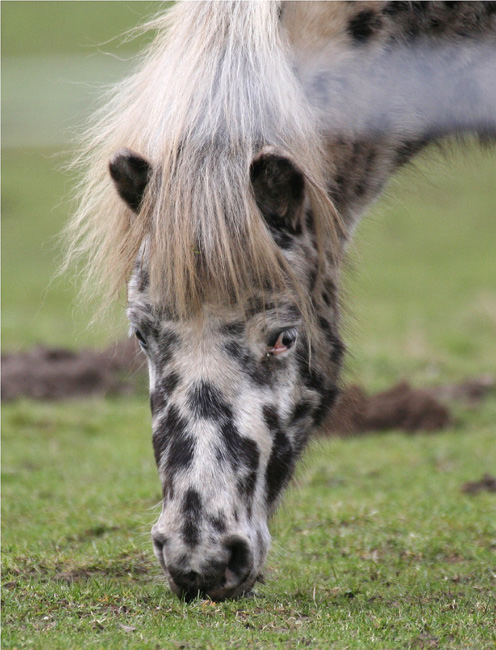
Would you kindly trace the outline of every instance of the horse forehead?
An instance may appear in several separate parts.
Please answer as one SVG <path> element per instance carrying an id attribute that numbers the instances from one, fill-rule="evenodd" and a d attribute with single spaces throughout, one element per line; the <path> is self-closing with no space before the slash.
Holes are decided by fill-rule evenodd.
<path id="1" fill-rule="evenodd" d="M 244 303 L 228 305 L 222 304 L 205 303 L 201 311 L 196 315 L 188 319 L 179 319 L 163 304 L 153 302 L 150 298 L 147 291 L 139 291 L 135 284 L 128 289 L 128 305 L 127 312 L 129 320 L 138 324 L 143 319 L 149 322 L 154 322 L 155 330 L 159 333 L 161 329 L 171 330 L 196 337 L 204 336 L 209 337 L 215 336 L 224 337 L 242 336 L 251 330 L 272 324 L 288 325 L 298 325 L 301 321 L 301 313 L 292 297 L 269 293 L 264 296 L 249 297 Z"/>

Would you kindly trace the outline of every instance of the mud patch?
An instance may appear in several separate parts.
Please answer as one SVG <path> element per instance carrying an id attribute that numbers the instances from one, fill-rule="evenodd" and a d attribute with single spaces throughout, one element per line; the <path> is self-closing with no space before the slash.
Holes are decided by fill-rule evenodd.
<path id="1" fill-rule="evenodd" d="M 449 406 L 450 402 L 464 402 L 467 406 L 474 407 L 496 387 L 494 378 L 485 376 L 480 378 L 467 381 L 461 383 L 424 389 L 413 388 L 407 381 L 400 382 L 388 390 L 371 395 L 367 394 L 364 389 L 356 385 L 347 386 L 341 393 L 334 408 L 325 422 L 322 429 L 323 435 L 354 435 L 370 431 L 382 431 L 392 429 L 400 429 L 412 433 L 418 431 L 436 431 L 444 428 L 454 422 Z"/>
<path id="2" fill-rule="evenodd" d="M 484 474 L 480 480 L 467 482 L 462 486 L 462 492 L 469 494 L 477 494 L 484 491 L 488 492 L 492 492 L 496 493 L 496 477 L 489 474 Z"/>
<path id="3" fill-rule="evenodd" d="M 55 400 L 73 397 L 86 397 L 92 395 L 100 395 L 130 393 L 135 390 L 141 378 L 144 360 L 135 341 L 130 339 L 115 344 L 102 351 L 87 349 L 77 351 L 39 346 L 25 352 L 2 355 L 2 401 L 8 401 L 24 397 L 38 399 Z"/>
<path id="4" fill-rule="evenodd" d="M 450 424 L 452 419 L 449 409 L 427 391 L 413 388 L 406 382 L 401 382 L 387 390 L 370 396 L 359 386 L 353 385 L 344 390 L 333 411 L 330 416 L 327 426 L 329 432 L 336 432 L 342 434 L 356 434 L 368 431 L 376 431 L 397 428 L 412 432 L 421 430 L 426 431 L 440 430 Z"/>

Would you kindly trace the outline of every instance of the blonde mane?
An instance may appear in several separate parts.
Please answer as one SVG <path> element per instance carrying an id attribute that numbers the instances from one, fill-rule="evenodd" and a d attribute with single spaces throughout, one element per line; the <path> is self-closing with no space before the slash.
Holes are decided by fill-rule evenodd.
<path id="1" fill-rule="evenodd" d="M 319 245 L 326 246 L 335 236 L 336 214 L 325 190 L 323 149 L 314 117 L 293 72 L 289 52 L 278 19 L 278 2 L 181 2 L 143 27 L 157 32 L 136 72 L 113 89 L 109 98 L 93 119 L 75 164 L 85 169 L 78 196 L 79 206 L 67 229 L 69 240 L 66 262 L 84 260 L 85 285 L 91 294 L 102 293 L 106 301 L 120 291 L 128 279 L 141 249 L 146 251 L 152 296 L 182 316 L 194 313 L 207 298 L 242 300 L 256 288 L 290 287 L 304 301 L 303 292 L 260 215 L 250 185 L 249 170 L 252 159 L 264 145 L 272 145 L 286 152 L 304 173 Z M 123 146 L 134 150 L 151 161 L 154 170 L 138 215 L 133 215 L 119 198 L 108 175 L 108 159 Z"/>

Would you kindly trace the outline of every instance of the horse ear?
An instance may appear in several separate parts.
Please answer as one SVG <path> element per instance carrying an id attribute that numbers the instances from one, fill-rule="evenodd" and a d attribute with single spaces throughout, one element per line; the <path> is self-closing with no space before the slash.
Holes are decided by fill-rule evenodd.
<path id="1" fill-rule="evenodd" d="M 144 192 L 152 170 L 150 163 L 140 155 L 128 149 L 121 149 L 113 155 L 109 162 L 109 171 L 119 195 L 136 214 L 139 210 Z"/>
<path id="2" fill-rule="evenodd" d="M 265 147 L 253 160 L 250 167 L 250 177 L 256 201 L 259 208 L 270 226 L 296 226 L 304 197 L 304 188 L 305 184 L 303 174 L 287 156 L 270 147 Z"/>

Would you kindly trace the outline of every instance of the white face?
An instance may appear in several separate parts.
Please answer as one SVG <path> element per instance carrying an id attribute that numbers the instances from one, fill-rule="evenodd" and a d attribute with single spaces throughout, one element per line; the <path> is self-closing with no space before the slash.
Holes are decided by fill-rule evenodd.
<path id="1" fill-rule="evenodd" d="M 155 552 L 173 590 L 180 595 L 193 598 L 200 591 L 216 599 L 235 597 L 250 590 L 263 567 L 270 541 L 268 520 L 313 427 L 335 395 L 335 370 L 325 376 L 316 368 L 308 369 L 308 349 L 298 312 L 292 305 L 255 300 L 243 316 L 231 309 L 205 307 L 201 320 L 174 321 L 160 315 L 148 302 L 146 283 L 135 274 L 129 285 L 129 321 L 148 358 L 154 451 L 163 488 L 162 512 L 152 531 Z M 327 369 L 334 367 L 326 354 Z M 334 350 L 342 350 L 336 337 Z"/>

